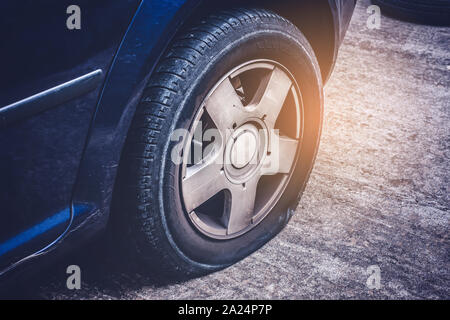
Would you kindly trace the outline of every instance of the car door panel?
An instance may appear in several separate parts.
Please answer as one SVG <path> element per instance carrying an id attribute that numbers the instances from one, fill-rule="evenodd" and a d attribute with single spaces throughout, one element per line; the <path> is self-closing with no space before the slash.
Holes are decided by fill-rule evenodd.
<path id="1" fill-rule="evenodd" d="M 122 38 L 139 4 L 139 0 L 99 1 L 18 1 L 8 0 L 1 3 L 0 17 L 2 45 L 0 67 L 0 202 L 2 206 L 0 217 L 0 269 L 42 249 L 61 235 L 70 222 L 72 210 L 70 200 L 80 160 L 91 121 L 107 72 Z M 81 10 L 81 29 L 68 29 L 66 23 L 68 17 L 67 6 L 77 4 Z M 79 214 L 84 210 L 82 206 L 75 209 Z"/>

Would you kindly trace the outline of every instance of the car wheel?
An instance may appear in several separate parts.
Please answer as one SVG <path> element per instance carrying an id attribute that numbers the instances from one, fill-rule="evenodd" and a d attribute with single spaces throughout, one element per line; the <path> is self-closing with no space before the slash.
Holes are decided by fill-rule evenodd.
<path id="1" fill-rule="evenodd" d="M 382 8 L 383 12 L 394 17 L 404 20 L 418 23 L 434 25 L 450 25 L 450 0 L 373 0 L 372 2 L 378 5 Z"/>
<path id="2" fill-rule="evenodd" d="M 149 270 L 162 272 L 171 277 L 180 278 L 200 275 L 227 267 L 254 252 L 282 230 L 292 215 L 311 172 L 318 147 L 322 120 L 323 100 L 320 70 L 312 49 L 300 31 L 287 20 L 269 11 L 258 9 L 241 9 L 221 12 L 209 16 L 187 31 L 177 36 L 152 74 L 138 106 L 121 160 L 114 202 L 118 203 L 115 223 L 118 227 L 121 241 L 126 241 L 130 250 Z"/>

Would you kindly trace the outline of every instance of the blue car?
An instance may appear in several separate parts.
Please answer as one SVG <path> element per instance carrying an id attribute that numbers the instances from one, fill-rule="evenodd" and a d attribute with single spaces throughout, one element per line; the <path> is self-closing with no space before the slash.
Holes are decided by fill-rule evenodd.
<path id="1" fill-rule="evenodd" d="M 416 23 L 440 26 L 450 26 L 450 0 L 372 0 L 372 3 L 379 5 L 383 13 L 399 19 Z"/>
<path id="2" fill-rule="evenodd" d="M 355 0 L 261 0 L 217 1 L 195 0 L 61 0 L 19 1 L 7 0 L 1 2 L 0 120 L 0 284 L 82 244 L 104 231 L 112 235 L 111 246 L 120 248 L 150 271 L 178 279 L 206 274 L 227 267 L 255 251 L 280 232 L 292 216 L 313 166 L 319 143 L 323 110 L 323 85 L 330 75 L 355 5 Z"/>

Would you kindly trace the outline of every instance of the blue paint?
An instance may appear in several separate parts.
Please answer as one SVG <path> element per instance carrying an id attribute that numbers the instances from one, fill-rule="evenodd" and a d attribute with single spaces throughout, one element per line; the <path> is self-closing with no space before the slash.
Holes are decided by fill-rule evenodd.
<path id="1" fill-rule="evenodd" d="M 38 236 L 43 234 L 65 222 L 68 222 L 70 219 L 70 208 L 65 208 L 65 209 L 53 215 L 39 223 L 4 242 L 0 244 L 0 256 L 1 256 L 7 253 L 32 240 Z M 84 213 L 88 211 L 89 206 L 85 205 L 79 205 L 74 208 L 74 215 L 76 216 Z"/>
<path id="2" fill-rule="evenodd" d="M 0 144 L 0 202 L 2 206 L 0 216 L 0 277 L 4 267 L 9 267 L 48 248 L 49 244 L 57 244 L 71 222 L 70 212 L 66 208 L 72 208 L 71 200 L 88 132 L 105 78 L 120 44 L 141 0 L 77 0 L 76 4 L 82 9 L 81 20 L 81 30 L 70 30 L 66 27 L 67 7 L 73 4 L 72 0 L 52 0 L 30 1 L 1 0 L 0 5 L 0 37 L 7 46 L 2 45 L 0 64 L 0 108 L 53 88 L 69 83 L 75 79 L 99 69 L 104 70 L 93 90 L 88 93 L 82 90 L 67 99 L 61 99 L 61 90 L 56 90 L 31 108 L 33 112 L 21 105 L 20 110 L 12 120 L 28 116 L 19 121 L 7 121 L 3 114 L 0 118 Z M 87 200 L 76 203 L 92 203 Z M 77 237 L 84 241 L 85 236 Z"/>

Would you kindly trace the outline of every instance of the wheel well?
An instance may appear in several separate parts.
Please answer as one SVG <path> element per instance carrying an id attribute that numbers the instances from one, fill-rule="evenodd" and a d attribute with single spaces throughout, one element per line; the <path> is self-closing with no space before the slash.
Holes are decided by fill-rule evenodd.
<path id="1" fill-rule="evenodd" d="M 223 9 L 227 9 L 235 7 L 257 7 L 271 10 L 289 20 L 298 27 L 307 38 L 313 49 L 320 65 L 323 81 L 327 80 L 334 65 L 336 54 L 337 29 L 330 4 L 329 0 L 317 0 L 313 1 L 305 0 L 228 0 L 219 2 L 215 1 L 204 1 L 196 10 L 188 21 L 188 24 L 197 22 L 200 17 L 212 12 Z"/>

